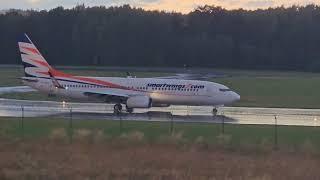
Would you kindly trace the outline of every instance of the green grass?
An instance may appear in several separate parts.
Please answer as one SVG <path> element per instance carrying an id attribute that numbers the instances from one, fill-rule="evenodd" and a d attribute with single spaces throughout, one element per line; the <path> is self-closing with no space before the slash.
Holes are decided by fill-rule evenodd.
<path id="1" fill-rule="evenodd" d="M 235 106 L 260 107 L 278 107 L 301 108 L 320 108 L 320 102 L 319 104 L 320 96 L 320 76 L 316 76 L 310 77 L 305 76 L 299 77 L 232 77 L 228 78 L 214 79 L 213 81 L 224 84 L 238 92 L 241 96 L 241 101 L 235 104 Z"/>
<path id="2" fill-rule="evenodd" d="M 225 136 L 221 136 L 222 128 L 221 124 L 176 123 L 173 125 L 175 134 L 181 134 L 176 141 L 187 143 L 194 143 L 200 138 L 204 142 L 211 144 L 217 144 L 224 140 L 224 143 L 230 147 L 236 148 L 236 147 L 244 145 L 257 146 L 265 145 L 273 147 L 274 139 L 274 126 L 248 125 L 239 125 L 225 124 Z M 72 130 L 74 132 L 80 129 L 85 129 L 91 131 L 101 130 L 105 136 L 111 138 L 117 138 L 124 134 L 129 134 L 133 132 L 141 132 L 144 136 L 144 140 L 151 142 L 160 142 L 165 137 L 170 137 L 170 123 L 162 122 L 135 122 L 123 121 L 121 130 L 119 121 L 95 120 L 72 120 Z M 49 137 L 54 129 L 61 128 L 65 129 L 66 132 L 70 132 L 70 119 L 50 118 L 25 118 L 23 131 L 21 124 L 21 118 L 0 118 L 0 138 L 18 138 L 24 135 L 24 138 L 29 138 L 33 139 Z M 278 138 L 279 146 L 296 148 L 303 146 L 306 142 L 310 142 L 315 148 L 320 149 L 320 128 L 316 127 L 306 127 L 278 126 Z"/>
<path id="3" fill-rule="evenodd" d="M 115 71 L 97 70 L 91 69 L 93 70 L 61 70 L 64 72 L 75 75 L 82 76 L 86 76 L 103 77 L 127 77 L 126 72 Z M 134 76 L 135 76 L 139 78 L 149 78 L 154 77 L 169 76 L 173 75 L 173 73 L 157 72 L 129 72 Z"/>
<path id="4" fill-rule="evenodd" d="M 15 86 L 22 85 L 22 83 L 20 79 L 19 78 L 23 76 L 24 76 L 22 68 L 13 68 L 9 67 L 3 68 L 5 67 L 0 67 L 0 87 L 3 86 Z"/>

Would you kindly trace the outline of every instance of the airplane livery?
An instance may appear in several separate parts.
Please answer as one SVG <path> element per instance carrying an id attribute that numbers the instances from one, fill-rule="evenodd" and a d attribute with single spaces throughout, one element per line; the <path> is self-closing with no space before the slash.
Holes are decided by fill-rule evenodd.
<path id="1" fill-rule="evenodd" d="M 25 75 L 22 79 L 25 84 L 43 93 L 87 101 L 92 101 L 108 103 L 114 103 L 114 112 L 117 114 L 122 112 L 122 105 L 125 105 L 127 112 L 132 113 L 135 107 L 136 108 L 167 107 L 171 105 L 213 106 L 213 114 L 217 113 L 217 107 L 227 105 L 235 102 L 239 100 L 240 96 L 235 92 L 223 85 L 216 83 L 204 81 L 172 79 L 142 78 L 135 78 L 129 77 L 125 78 L 117 77 L 98 77 L 76 76 L 64 73 L 55 69 L 49 65 L 45 59 L 27 35 L 25 33 L 19 41 L 18 44 L 24 69 Z"/>

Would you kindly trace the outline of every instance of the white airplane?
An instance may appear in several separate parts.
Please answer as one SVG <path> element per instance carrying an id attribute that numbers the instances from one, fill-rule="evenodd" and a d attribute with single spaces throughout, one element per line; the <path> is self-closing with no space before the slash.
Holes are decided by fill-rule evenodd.
<path id="1" fill-rule="evenodd" d="M 21 78 L 25 84 L 43 93 L 49 94 L 81 100 L 90 101 L 95 101 L 109 103 L 114 103 L 114 113 L 119 114 L 122 110 L 122 104 L 126 105 L 126 111 L 132 113 L 134 108 L 167 107 L 171 105 L 209 106 L 213 106 L 213 113 L 217 114 L 217 108 L 234 102 L 240 100 L 240 96 L 235 92 L 223 85 L 211 82 L 192 80 L 165 79 L 149 78 L 135 78 L 129 77 L 125 78 L 117 77 L 93 77 L 77 76 L 66 74 L 51 67 L 27 35 L 25 34 L 18 43 L 21 54 L 22 61 L 24 66 L 25 76 Z"/>

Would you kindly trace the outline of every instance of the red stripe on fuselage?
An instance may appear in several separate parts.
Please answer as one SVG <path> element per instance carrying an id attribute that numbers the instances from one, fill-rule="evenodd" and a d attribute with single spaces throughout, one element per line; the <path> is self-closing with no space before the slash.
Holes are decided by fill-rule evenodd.
<path id="1" fill-rule="evenodd" d="M 51 72 L 53 76 L 58 77 L 64 78 L 68 78 L 76 80 L 78 80 L 95 84 L 105 86 L 107 86 L 111 88 L 116 88 L 128 90 L 133 90 L 126 87 L 109 82 L 96 79 L 84 77 L 78 77 L 68 74 L 58 71 L 54 69 L 50 68 L 50 72 Z"/>

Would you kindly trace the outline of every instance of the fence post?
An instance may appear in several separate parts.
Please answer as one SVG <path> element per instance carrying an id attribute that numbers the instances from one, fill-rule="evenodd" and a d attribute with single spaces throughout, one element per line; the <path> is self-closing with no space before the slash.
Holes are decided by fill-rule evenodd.
<path id="1" fill-rule="evenodd" d="M 275 115 L 274 118 L 275 118 L 274 131 L 274 149 L 277 150 L 278 148 L 278 126 L 277 119 L 277 115 Z"/>
<path id="2" fill-rule="evenodd" d="M 225 118 L 224 113 L 220 114 L 222 115 L 222 135 L 224 135 L 225 131 Z"/>
<path id="3" fill-rule="evenodd" d="M 173 115 L 171 111 L 170 116 L 170 132 L 172 136 L 173 133 Z"/>
<path id="4" fill-rule="evenodd" d="M 120 112 L 119 116 L 120 120 L 119 118 L 119 126 L 120 136 L 122 133 L 123 123 L 122 125 L 123 121 L 122 123 L 122 115 Z"/>
<path id="5" fill-rule="evenodd" d="M 73 139 L 73 120 L 72 111 L 72 107 L 70 107 L 70 111 L 69 126 L 69 142 L 72 143 Z"/>
<path id="6" fill-rule="evenodd" d="M 24 136 L 24 106 L 21 106 L 21 127 L 22 139 Z"/>
<path id="7" fill-rule="evenodd" d="M 187 106 L 187 116 L 189 119 L 189 106 Z"/>

